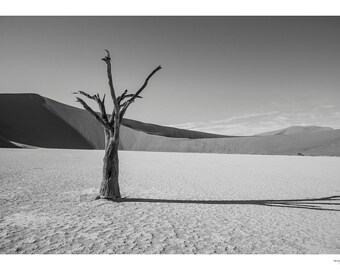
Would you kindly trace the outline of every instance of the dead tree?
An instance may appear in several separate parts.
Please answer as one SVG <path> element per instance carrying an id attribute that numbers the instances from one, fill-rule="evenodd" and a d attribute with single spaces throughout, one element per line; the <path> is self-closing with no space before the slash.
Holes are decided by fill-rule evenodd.
<path id="1" fill-rule="evenodd" d="M 113 84 L 111 68 L 111 59 L 109 51 L 106 49 L 107 55 L 102 60 L 106 63 L 107 69 L 108 82 L 111 96 L 114 105 L 111 115 L 107 115 L 105 107 L 105 93 L 102 99 L 100 98 L 99 94 L 91 95 L 82 91 L 77 92 L 74 94 L 79 94 L 97 102 L 99 107 L 100 113 L 95 112 L 84 100 L 79 97 L 76 97 L 78 102 L 103 126 L 105 135 L 105 154 L 103 160 L 103 174 L 102 181 L 98 198 L 114 200 L 118 201 L 121 197 L 118 178 L 119 174 L 119 166 L 118 151 L 120 130 L 120 126 L 125 113 L 129 106 L 134 102 L 136 98 L 142 98 L 140 95 L 147 85 L 149 80 L 155 73 L 161 69 L 161 66 L 156 67 L 147 77 L 141 87 L 133 94 L 129 94 L 126 89 L 121 95 L 117 97 L 115 91 Z"/>

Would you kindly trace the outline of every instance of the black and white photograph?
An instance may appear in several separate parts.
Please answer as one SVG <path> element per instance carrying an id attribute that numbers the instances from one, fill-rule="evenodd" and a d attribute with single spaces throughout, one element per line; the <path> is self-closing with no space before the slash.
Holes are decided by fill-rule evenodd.
<path id="1" fill-rule="evenodd" d="M 340 16 L 124 16 L 0 16 L 0 256 L 18 254 L 107 254 L 154 255 L 171 254 L 192 255 L 219 254 L 226 258 L 233 255 L 333 255 L 331 265 L 339 267 L 340 240 Z"/>

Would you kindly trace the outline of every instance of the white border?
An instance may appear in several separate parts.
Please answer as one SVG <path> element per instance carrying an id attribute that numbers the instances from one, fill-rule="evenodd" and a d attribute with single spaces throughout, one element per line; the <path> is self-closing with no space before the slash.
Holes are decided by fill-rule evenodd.
<path id="1" fill-rule="evenodd" d="M 85 269 L 130 269 L 139 270 L 143 269 L 154 270 L 178 270 L 183 269 L 187 270 L 192 269 L 198 270 L 203 269 L 259 269 L 263 270 L 270 269 L 282 269 L 286 270 L 292 267 L 292 269 L 306 269 L 310 270 L 331 269 L 339 270 L 340 264 L 339 255 L 185 255 L 108 255 L 31 255 L 27 256 L 21 255 L 1 255 L 1 265 L 6 269 L 32 269 L 36 270 Z"/>
<path id="2" fill-rule="evenodd" d="M 84 0 L 28 0 L 15 0 L 1 3 L 0 15 L 65 15 L 104 15 L 108 16 L 113 15 L 223 15 L 322 15 L 340 15 L 340 1 L 336 0 L 236 0 L 208 0 L 144 0 L 98 0 L 94 1 Z"/>

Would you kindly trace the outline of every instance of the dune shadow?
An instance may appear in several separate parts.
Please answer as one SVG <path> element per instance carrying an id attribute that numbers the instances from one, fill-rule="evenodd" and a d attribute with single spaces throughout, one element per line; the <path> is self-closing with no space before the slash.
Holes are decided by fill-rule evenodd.
<path id="1" fill-rule="evenodd" d="M 330 196 L 328 197 L 313 198 L 301 199 L 294 199 L 272 200 L 187 200 L 165 199 L 137 198 L 122 198 L 119 202 L 133 202 L 156 203 L 166 203 L 189 204 L 200 204 L 223 205 L 257 205 L 261 206 L 282 207 L 294 208 L 314 210 L 329 211 L 340 211 L 340 209 L 333 209 L 328 207 L 333 206 L 340 206 L 340 196 Z"/>

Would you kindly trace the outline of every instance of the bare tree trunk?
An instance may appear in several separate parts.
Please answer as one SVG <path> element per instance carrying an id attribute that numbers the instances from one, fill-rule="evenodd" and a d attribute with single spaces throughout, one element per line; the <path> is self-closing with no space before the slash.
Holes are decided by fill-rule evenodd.
<path id="1" fill-rule="evenodd" d="M 142 86 L 133 94 L 128 94 L 128 90 L 125 90 L 121 95 L 117 97 L 115 91 L 112 79 L 110 51 L 106 50 L 107 54 L 108 55 L 101 59 L 106 63 L 107 67 L 108 83 L 109 84 L 111 97 L 114 105 L 113 110 L 110 117 L 107 115 L 105 107 L 105 94 L 101 100 L 99 94 L 91 95 L 83 91 L 74 92 L 75 94 L 79 94 L 97 102 L 100 110 L 100 114 L 95 112 L 84 100 L 77 96 L 77 102 L 80 102 L 84 108 L 86 110 L 103 126 L 105 134 L 105 153 L 103 161 L 103 177 L 100 189 L 100 194 L 95 199 L 110 199 L 118 201 L 121 197 L 118 180 L 119 170 L 118 150 L 119 144 L 119 135 L 120 125 L 124 115 L 129 106 L 134 102 L 136 98 L 142 98 L 140 95 L 147 85 L 149 80 L 155 73 L 161 69 L 160 65 L 152 71 L 145 80 Z"/>
<path id="2" fill-rule="evenodd" d="M 105 154 L 103 160 L 103 177 L 100 190 L 100 195 L 99 193 L 100 198 L 110 199 L 117 200 L 121 198 L 118 179 L 119 171 L 118 146 L 119 148 L 119 136 L 114 136 L 110 131 L 105 131 Z"/>

